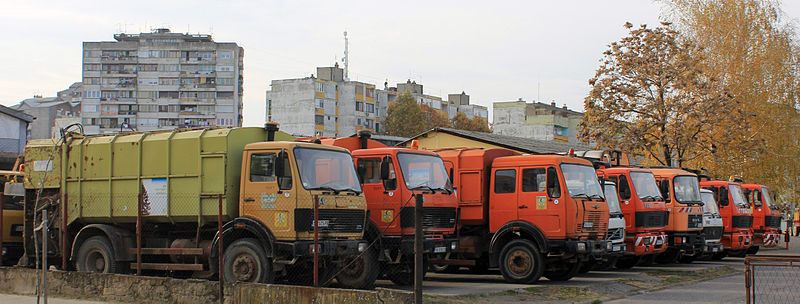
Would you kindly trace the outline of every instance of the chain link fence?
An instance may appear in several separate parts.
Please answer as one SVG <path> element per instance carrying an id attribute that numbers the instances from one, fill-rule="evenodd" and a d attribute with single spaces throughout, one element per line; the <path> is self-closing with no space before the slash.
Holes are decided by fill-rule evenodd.
<path id="1" fill-rule="evenodd" d="M 800 256 L 758 255 L 760 256 L 747 256 L 745 259 L 745 282 L 747 302 L 749 304 L 790 303 L 796 303 L 800 297 Z"/>

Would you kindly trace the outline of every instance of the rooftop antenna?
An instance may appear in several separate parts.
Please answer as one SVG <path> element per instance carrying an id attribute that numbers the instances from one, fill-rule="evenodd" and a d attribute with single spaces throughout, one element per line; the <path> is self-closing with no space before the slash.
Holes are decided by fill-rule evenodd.
<path id="1" fill-rule="evenodd" d="M 535 101 L 539 102 L 540 100 L 540 82 L 537 81 L 537 100 Z"/>
<path id="2" fill-rule="evenodd" d="M 348 44 L 347 31 L 344 31 L 344 36 L 345 46 L 343 62 L 344 64 L 344 77 L 345 81 L 349 81 L 348 71 L 349 69 L 349 59 Z"/>

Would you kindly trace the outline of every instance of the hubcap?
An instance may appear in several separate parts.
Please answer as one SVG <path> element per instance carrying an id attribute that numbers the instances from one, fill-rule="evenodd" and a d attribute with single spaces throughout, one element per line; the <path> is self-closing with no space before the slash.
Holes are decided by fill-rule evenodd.
<path id="1" fill-rule="evenodd" d="M 514 274 L 518 276 L 522 276 L 527 275 L 531 271 L 532 265 L 532 258 L 529 253 L 525 251 L 520 249 L 516 249 L 510 253 L 507 262 L 508 269 Z"/>
<path id="2" fill-rule="evenodd" d="M 106 263 L 105 258 L 100 252 L 94 251 L 89 254 L 86 263 L 86 267 L 88 271 L 93 272 L 104 272 Z"/>
<path id="3" fill-rule="evenodd" d="M 233 273 L 234 277 L 237 281 L 246 282 L 250 282 L 254 280 L 257 275 L 257 262 L 254 257 L 249 255 L 243 254 L 236 257 L 233 262 Z"/>

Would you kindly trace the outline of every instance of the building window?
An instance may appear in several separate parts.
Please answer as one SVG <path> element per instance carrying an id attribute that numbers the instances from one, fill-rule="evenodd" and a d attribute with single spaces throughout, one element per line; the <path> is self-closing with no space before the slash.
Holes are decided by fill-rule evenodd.
<path id="1" fill-rule="evenodd" d="M 366 118 L 365 127 L 370 128 L 374 127 L 373 126 L 374 122 L 372 119 L 367 119 Z"/>
<path id="2" fill-rule="evenodd" d="M 83 83 L 85 85 L 99 85 L 100 83 L 100 78 L 98 77 L 85 77 Z"/>
<path id="3" fill-rule="evenodd" d="M 233 85 L 233 78 L 217 78 L 217 84 L 220 85 Z"/>
<path id="4" fill-rule="evenodd" d="M 364 111 L 364 103 L 362 102 L 356 102 L 356 111 L 364 112 L 362 111 Z"/>
<path id="5" fill-rule="evenodd" d="M 217 69 L 215 69 L 219 72 L 233 72 L 233 66 L 217 66 Z"/>
<path id="6" fill-rule="evenodd" d="M 315 83 L 315 87 L 317 92 L 323 92 L 324 90 L 324 85 L 321 83 Z"/>
<path id="7" fill-rule="evenodd" d="M 315 115 L 315 124 L 320 125 L 324 124 L 324 116 L 322 115 Z"/>
<path id="8" fill-rule="evenodd" d="M 233 51 L 220 51 L 219 54 L 219 59 L 224 60 L 228 60 L 233 58 Z"/>
<path id="9" fill-rule="evenodd" d="M 374 113 L 375 111 L 375 105 L 373 104 L 367 103 L 366 106 L 366 112 L 369 113 Z"/>
<path id="10" fill-rule="evenodd" d="M 318 108 L 324 108 L 324 101 L 321 99 L 315 99 L 315 107 Z"/>

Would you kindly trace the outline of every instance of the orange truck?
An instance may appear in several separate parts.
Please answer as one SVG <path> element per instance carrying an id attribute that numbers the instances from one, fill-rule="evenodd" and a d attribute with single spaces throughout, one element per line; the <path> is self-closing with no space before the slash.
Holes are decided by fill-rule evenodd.
<path id="1" fill-rule="evenodd" d="M 666 229 L 668 246 L 665 252 L 658 255 L 656 261 L 663 264 L 679 261 L 689 263 L 703 254 L 706 244 L 703 232 L 703 203 L 701 197 L 698 177 L 694 173 L 675 168 L 651 168 L 652 173 L 654 174 L 661 193 L 665 200 L 665 205 L 669 214 Z"/>
<path id="2" fill-rule="evenodd" d="M 366 234 L 368 242 L 375 243 L 374 248 L 386 277 L 398 285 L 409 285 L 413 283 L 414 273 L 414 260 L 413 251 L 415 227 L 414 193 L 423 192 L 423 212 L 424 246 L 426 258 L 443 257 L 458 247 L 455 233 L 458 211 L 458 203 L 441 158 L 433 152 L 407 148 L 389 147 L 375 140 L 370 139 L 371 135 L 366 132 L 359 132 L 357 136 L 338 138 L 319 138 L 321 144 L 345 148 L 351 151 L 367 203 L 370 221 Z M 307 138 L 301 141 L 313 141 L 317 139 Z"/>
<path id="3" fill-rule="evenodd" d="M 638 264 L 648 265 L 653 263 L 657 254 L 663 253 L 668 248 L 666 231 L 669 219 L 669 215 L 652 171 L 646 168 L 626 167 L 602 167 L 597 170 L 597 175 L 603 179 L 616 183 L 619 196 L 622 202 L 621 207 L 626 223 L 625 232 L 626 253 L 617 260 L 616 267 L 620 269 L 629 269 Z"/>
<path id="4" fill-rule="evenodd" d="M 753 222 L 752 209 L 748 203 L 740 184 L 732 181 L 716 180 L 701 180 L 700 184 L 701 188 L 711 190 L 714 194 L 716 200 L 719 206 L 720 214 L 723 218 L 724 230 L 722 238 L 723 251 L 712 255 L 712 260 L 720 260 L 729 255 L 734 256 L 741 256 L 745 254 L 748 249 L 752 244 L 753 234 L 752 226 Z"/>
<path id="5" fill-rule="evenodd" d="M 604 260 L 613 243 L 606 240 L 609 211 L 601 186 L 590 162 L 576 157 L 560 155 L 521 155 L 505 149 L 456 148 L 437 150 L 449 171 L 458 197 L 460 214 L 458 251 L 445 259 L 434 261 L 431 264 L 468 266 L 480 270 L 498 267 L 506 281 L 516 283 L 534 283 L 543 276 L 553 281 L 565 281 L 573 277 L 591 255 L 597 260 Z"/>
<path id="6" fill-rule="evenodd" d="M 775 247 L 781 239 L 781 215 L 777 208 L 773 203 L 769 188 L 763 185 L 755 184 L 742 184 L 741 186 L 747 199 L 753 210 L 753 244 L 748 250 L 747 254 L 754 254 L 758 252 L 760 247 Z"/>

